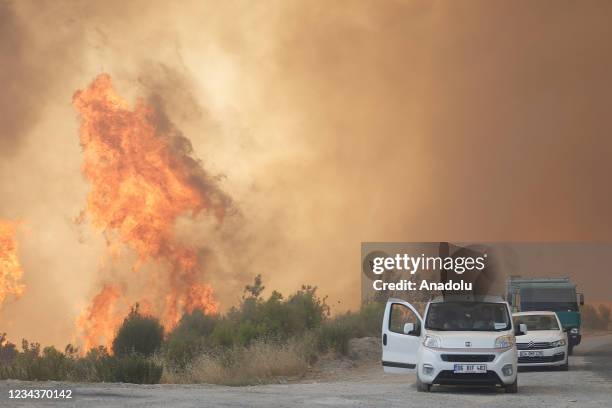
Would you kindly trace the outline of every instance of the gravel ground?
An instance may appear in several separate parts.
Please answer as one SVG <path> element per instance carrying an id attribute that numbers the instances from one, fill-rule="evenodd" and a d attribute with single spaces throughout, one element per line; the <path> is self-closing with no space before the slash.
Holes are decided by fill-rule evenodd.
<path id="1" fill-rule="evenodd" d="M 366 365 L 304 382 L 243 387 L 232 387 L 208 385 L 156 385 L 148 386 L 124 384 L 82 384 L 49 382 L 43 383 L 0 381 L 0 406 L 7 407 L 174 407 L 293 407 L 297 406 L 406 407 L 450 407 L 454 408 L 499 406 L 504 407 L 603 407 L 608 408 L 612 406 L 612 335 L 603 335 L 584 339 L 582 345 L 576 349 L 576 355 L 570 357 L 570 372 L 549 371 L 531 371 L 519 373 L 519 394 L 505 394 L 501 389 L 479 388 L 435 387 L 431 393 L 416 393 L 413 375 L 385 375 L 379 365 Z M 9 389 L 69 389 L 73 390 L 73 398 L 69 400 L 8 400 Z"/>

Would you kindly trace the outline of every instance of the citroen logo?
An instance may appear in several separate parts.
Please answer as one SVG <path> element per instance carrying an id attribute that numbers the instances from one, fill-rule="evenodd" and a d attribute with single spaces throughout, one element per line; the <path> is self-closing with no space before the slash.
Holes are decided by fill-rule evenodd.
<path id="1" fill-rule="evenodd" d="M 528 348 L 532 348 L 534 347 L 534 343 L 533 341 L 529 341 L 528 346 Z"/>
<path id="2" fill-rule="evenodd" d="M 471 342 L 467 341 L 465 343 L 465 347 L 471 347 Z"/>

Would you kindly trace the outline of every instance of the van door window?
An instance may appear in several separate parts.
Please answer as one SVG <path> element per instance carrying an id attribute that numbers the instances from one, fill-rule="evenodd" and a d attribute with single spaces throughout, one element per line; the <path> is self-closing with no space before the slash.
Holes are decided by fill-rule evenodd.
<path id="1" fill-rule="evenodd" d="M 398 303 L 393 303 L 390 309 L 389 330 L 396 333 L 404 334 L 403 330 L 406 323 L 413 323 L 415 328 L 414 334 L 418 335 L 420 332 L 420 321 L 414 312 L 408 307 L 402 304 Z"/>

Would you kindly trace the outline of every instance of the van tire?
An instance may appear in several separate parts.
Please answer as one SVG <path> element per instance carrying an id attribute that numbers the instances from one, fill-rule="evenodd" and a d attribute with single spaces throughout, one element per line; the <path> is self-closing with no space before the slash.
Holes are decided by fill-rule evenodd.
<path id="1" fill-rule="evenodd" d="M 419 377 L 417 371 L 416 382 L 416 387 L 418 392 L 430 392 L 431 386 L 431 384 L 427 384 L 422 382 Z"/>
<path id="2" fill-rule="evenodd" d="M 518 391 L 518 375 L 517 377 L 513 383 L 508 385 L 505 385 L 505 392 L 508 393 L 517 393 Z"/>
<path id="3" fill-rule="evenodd" d="M 574 346 L 570 344 L 569 346 L 568 344 L 568 355 L 572 355 L 573 354 L 573 350 Z"/>

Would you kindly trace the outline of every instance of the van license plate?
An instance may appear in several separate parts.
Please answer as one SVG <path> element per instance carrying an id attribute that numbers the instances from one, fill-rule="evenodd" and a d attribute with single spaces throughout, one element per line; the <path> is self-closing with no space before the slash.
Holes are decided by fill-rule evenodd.
<path id="1" fill-rule="evenodd" d="M 543 356 L 543 352 L 541 351 L 520 351 L 519 353 L 519 357 L 541 357 Z"/>
<path id="2" fill-rule="evenodd" d="M 487 366 L 484 364 L 455 364 L 454 367 L 454 373 L 486 373 L 487 371 Z"/>

